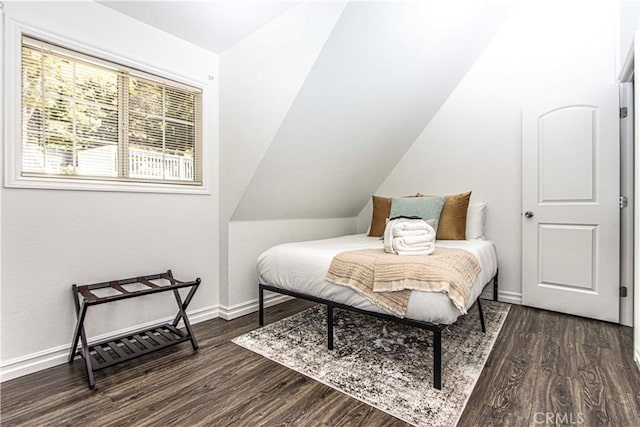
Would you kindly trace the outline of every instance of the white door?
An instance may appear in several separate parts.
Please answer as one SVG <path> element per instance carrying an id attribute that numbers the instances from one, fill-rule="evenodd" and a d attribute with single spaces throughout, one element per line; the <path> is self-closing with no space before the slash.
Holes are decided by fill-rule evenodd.
<path id="1" fill-rule="evenodd" d="M 523 212 L 522 221 L 523 255 L 523 304 L 576 315 L 616 322 L 619 318 L 619 108 L 617 85 L 586 88 L 575 95 L 557 94 L 523 106 Z"/>

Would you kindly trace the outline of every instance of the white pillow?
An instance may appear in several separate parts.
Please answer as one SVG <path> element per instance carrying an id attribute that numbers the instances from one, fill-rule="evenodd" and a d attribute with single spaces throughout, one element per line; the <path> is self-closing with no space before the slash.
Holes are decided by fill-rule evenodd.
<path id="1" fill-rule="evenodd" d="M 487 201 L 478 201 L 480 202 L 469 203 L 468 208 L 466 226 L 466 239 L 469 240 L 478 239 L 485 240 L 484 229 L 486 215 Z"/>

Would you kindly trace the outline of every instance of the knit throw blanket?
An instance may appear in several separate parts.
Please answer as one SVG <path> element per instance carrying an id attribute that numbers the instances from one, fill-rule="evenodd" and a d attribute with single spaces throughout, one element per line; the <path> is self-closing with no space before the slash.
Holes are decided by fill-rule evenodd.
<path id="1" fill-rule="evenodd" d="M 369 249 L 341 252 L 333 258 L 325 280 L 332 283 L 352 288 L 381 308 L 401 317 L 405 317 L 411 290 L 446 293 L 456 307 L 462 314 L 466 314 L 466 308 L 472 286 L 481 269 L 474 255 L 462 249 L 438 248 L 430 255 L 402 256 L 385 253 L 384 249 Z"/>

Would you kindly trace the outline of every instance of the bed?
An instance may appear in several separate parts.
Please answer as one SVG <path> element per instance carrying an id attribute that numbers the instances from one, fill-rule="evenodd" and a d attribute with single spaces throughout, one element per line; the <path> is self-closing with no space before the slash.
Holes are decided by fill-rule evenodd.
<path id="1" fill-rule="evenodd" d="M 405 317 L 398 317 L 383 310 L 349 287 L 335 285 L 326 281 L 325 277 L 334 256 L 341 252 L 361 249 L 380 248 L 382 244 L 380 238 L 358 234 L 329 239 L 282 244 L 272 247 L 259 256 L 257 264 L 259 279 L 259 325 L 264 326 L 264 291 L 271 291 L 327 305 L 327 343 L 329 349 L 333 349 L 333 311 L 336 307 L 406 324 L 433 331 L 434 363 L 433 383 L 435 388 L 441 389 L 441 333 L 449 325 L 455 322 L 461 313 L 444 293 L 411 291 Z M 481 304 L 478 298 L 487 284 L 493 283 L 493 298 L 497 301 L 498 272 L 496 252 L 492 241 L 478 240 L 438 240 L 436 247 L 463 249 L 473 254 L 481 266 L 481 271 L 475 279 L 466 308 L 471 308 L 474 304 L 478 305 L 482 330 L 485 331 Z"/>

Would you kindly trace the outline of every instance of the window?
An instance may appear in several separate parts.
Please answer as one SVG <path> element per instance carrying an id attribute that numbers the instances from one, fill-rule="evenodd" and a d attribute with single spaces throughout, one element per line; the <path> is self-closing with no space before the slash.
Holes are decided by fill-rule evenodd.
<path id="1" fill-rule="evenodd" d="M 35 39 L 23 36 L 21 51 L 21 177 L 29 177 L 75 179 L 107 181 L 124 181 L 194 185 L 202 185 L 202 90 L 117 64 L 102 60 Z"/>

